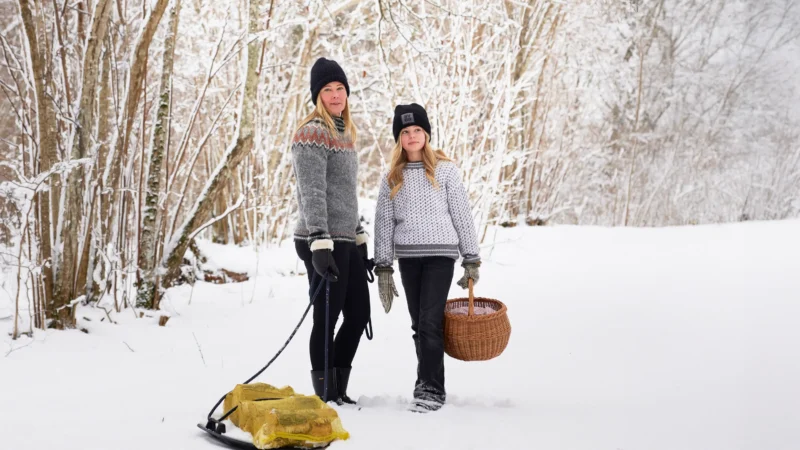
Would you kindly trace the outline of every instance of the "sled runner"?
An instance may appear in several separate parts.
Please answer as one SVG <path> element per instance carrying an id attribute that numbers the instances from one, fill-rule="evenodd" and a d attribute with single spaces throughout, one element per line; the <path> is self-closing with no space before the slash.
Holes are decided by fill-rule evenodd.
<path id="1" fill-rule="evenodd" d="M 205 425 L 198 423 L 197 427 L 204 431 L 213 438 L 231 448 L 246 450 L 258 450 L 253 443 L 231 437 L 224 434 L 224 424 L 217 424 L 219 425 L 223 425 L 223 429 L 221 433 L 216 430 L 216 423 L 210 422 Z"/>

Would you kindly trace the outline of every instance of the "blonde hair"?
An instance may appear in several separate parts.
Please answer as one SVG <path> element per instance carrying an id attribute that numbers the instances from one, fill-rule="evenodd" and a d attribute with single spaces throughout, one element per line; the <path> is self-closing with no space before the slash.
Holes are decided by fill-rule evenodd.
<path id="1" fill-rule="evenodd" d="M 399 139 L 391 152 L 390 161 L 390 168 L 387 177 L 388 184 L 391 189 L 390 198 L 394 198 L 401 188 L 403 184 L 403 170 L 408 162 L 408 157 L 402 146 L 401 142 Z M 438 149 L 434 150 L 430 144 L 430 135 L 424 130 L 426 138 L 425 144 L 422 150 L 422 160 L 425 170 L 427 178 L 433 187 L 438 190 L 439 186 L 435 178 L 435 168 L 439 161 L 453 161 L 442 150 Z"/>
<path id="2" fill-rule="evenodd" d="M 316 104 L 315 109 L 300 122 L 295 131 L 296 133 L 304 126 L 313 120 L 318 119 L 322 120 L 333 134 L 338 134 L 333 118 L 324 106 L 320 98 Z M 345 135 L 349 135 L 352 142 L 355 143 L 357 136 L 357 130 L 352 120 L 349 105 L 349 99 L 345 102 L 345 107 L 342 113 L 342 117 L 344 121 L 345 129 Z"/>

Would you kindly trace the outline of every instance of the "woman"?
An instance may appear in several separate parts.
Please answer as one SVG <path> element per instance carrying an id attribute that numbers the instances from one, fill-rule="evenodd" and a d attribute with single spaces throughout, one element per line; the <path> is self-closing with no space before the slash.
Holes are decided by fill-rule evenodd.
<path id="1" fill-rule="evenodd" d="M 375 271 L 379 279 L 379 292 L 386 314 L 390 310 L 394 296 L 398 296 L 393 279 L 393 260 L 397 258 L 412 324 L 412 328 L 418 363 L 413 403 L 409 406 L 413 411 L 424 412 L 438 410 L 445 403 L 443 318 L 444 310 L 453 276 L 455 261 L 463 257 L 464 274 L 457 284 L 466 289 L 468 278 L 478 281 L 480 260 L 477 237 L 468 200 L 457 165 L 440 150 L 434 151 L 430 144 L 431 126 L 423 106 L 413 103 L 409 105 L 399 105 L 395 108 L 393 131 L 396 144 L 392 152 L 388 175 L 382 177 L 376 211 L 375 228 Z"/>
<path id="2" fill-rule="evenodd" d="M 313 325 L 310 338 L 310 351 L 312 383 L 316 394 L 324 401 L 335 401 L 339 403 L 355 403 L 346 393 L 353 359 L 370 316 L 368 283 L 365 265 L 367 236 L 359 222 L 357 195 L 357 179 L 358 161 L 354 146 L 356 130 L 351 118 L 348 100 L 350 90 L 346 75 L 337 62 L 320 57 L 311 68 L 310 84 L 311 98 L 316 108 L 300 124 L 293 138 L 292 149 L 293 167 L 297 182 L 298 221 L 294 234 L 296 252 L 306 265 L 311 293 L 320 292 L 314 300 Z M 331 281 L 329 303 L 326 310 L 326 288 L 316 289 L 326 280 Z M 344 318 L 335 340 L 333 334 L 340 312 Z"/>

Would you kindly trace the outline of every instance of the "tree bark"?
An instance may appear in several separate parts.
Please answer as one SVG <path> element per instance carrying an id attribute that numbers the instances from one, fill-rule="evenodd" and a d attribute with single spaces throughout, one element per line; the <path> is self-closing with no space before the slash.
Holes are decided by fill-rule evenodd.
<path id="1" fill-rule="evenodd" d="M 254 142 L 254 122 L 257 105 L 257 90 L 259 77 L 257 72 L 260 56 L 258 40 L 254 39 L 247 45 L 247 63 L 236 136 L 234 142 L 229 146 L 193 207 L 186 220 L 173 237 L 162 263 L 166 274 L 161 282 L 165 288 L 173 285 L 180 275 L 180 265 L 191 240 L 192 234 L 210 219 L 215 201 L 232 177 L 232 173 L 251 150 Z M 262 7 L 264 0 L 249 0 L 248 30 L 250 35 L 258 33 L 263 29 L 258 14 Z"/>
<path id="2" fill-rule="evenodd" d="M 96 266 L 100 265 L 99 270 L 106 274 L 104 259 L 99 256 L 108 233 L 106 219 L 108 212 L 107 203 L 110 198 L 103 184 L 103 169 L 106 165 L 108 154 L 108 145 L 111 134 L 110 122 L 111 114 L 110 104 L 111 86 L 111 41 L 106 38 L 106 48 L 103 60 L 100 85 L 100 91 L 98 99 L 98 118 L 97 133 L 99 142 L 97 163 L 94 168 L 95 192 L 95 197 L 99 204 L 96 210 L 97 214 L 91 219 L 97 228 L 96 239 L 92 238 L 89 242 L 89 255 L 87 271 L 87 300 L 96 301 L 100 299 L 102 289 L 98 282 L 93 276 Z M 89 236 L 93 235 L 90 230 Z"/>
<path id="3" fill-rule="evenodd" d="M 96 99 L 102 102 L 103 93 L 107 91 L 105 85 L 108 69 L 108 63 L 103 64 L 103 72 L 100 74 L 101 62 L 103 55 L 103 44 L 107 39 L 113 4 L 112 0 L 98 0 L 93 9 L 94 14 L 84 56 L 83 83 L 77 121 L 79 125 L 77 136 L 73 143 L 73 154 L 77 145 L 80 154 L 87 156 L 93 154 L 89 151 L 93 146 L 92 131 L 97 119 L 95 104 Z M 80 260 L 77 271 L 73 296 L 86 291 L 88 273 L 90 269 L 89 262 L 94 221 L 94 211 L 97 201 L 97 188 L 91 196 L 91 209 L 85 216 L 86 223 L 85 234 L 80 243 Z M 98 173 L 96 165 L 91 178 L 97 185 Z M 98 144 L 102 143 L 105 136 L 100 134 L 98 128 Z M 99 144 L 96 151 L 100 151 Z M 96 93 L 99 87 L 100 93 Z"/>
<path id="4" fill-rule="evenodd" d="M 63 248 L 61 254 L 54 295 L 61 306 L 59 317 L 59 327 L 70 327 L 74 326 L 71 308 L 64 307 L 77 295 L 79 266 L 82 253 L 80 243 L 86 244 L 86 239 L 81 239 L 81 223 L 84 218 L 83 201 L 85 194 L 85 168 L 75 167 L 68 174 L 67 179 L 64 221 L 60 228 Z M 78 126 L 75 131 L 70 159 L 75 160 L 85 158 L 91 154 L 92 131 L 95 120 L 94 109 L 103 41 L 107 32 L 112 4 L 110 0 L 98 0 L 92 22 L 91 29 L 87 42 L 83 65 L 83 77 L 77 121 Z"/>
<path id="5" fill-rule="evenodd" d="M 143 87 L 142 83 L 146 72 L 148 52 L 159 23 L 168 5 L 169 0 L 158 0 L 154 7 L 145 18 L 144 25 L 136 43 L 127 79 L 127 83 L 121 117 L 122 130 L 118 132 L 111 147 L 111 152 L 108 162 L 109 166 L 103 181 L 104 185 L 113 189 L 117 189 L 123 160 L 128 147 L 128 141 L 136 115 Z M 116 201 L 120 202 L 122 197 L 118 189 L 115 195 Z M 112 214 L 103 213 L 103 219 L 108 221 Z"/>
<path id="6" fill-rule="evenodd" d="M 137 306 L 147 308 L 155 307 L 156 289 L 155 277 L 153 270 L 156 265 L 156 254 L 158 229 L 156 220 L 159 210 L 158 203 L 161 186 L 161 176 L 166 143 L 167 132 L 170 125 L 170 121 L 168 116 L 171 94 L 171 81 L 173 70 L 175 43 L 177 35 L 180 6 L 180 0 L 175 0 L 170 12 L 169 29 L 165 42 L 159 91 L 159 104 L 157 112 L 156 122 L 151 145 L 145 204 L 143 211 L 142 230 L 138 264 L 141 275 L 141 281 L 137 293 Z"/>
<path id="7" fill-rule="evenodd" d="M 57 161 L 57 119 L 55 109 L 45 90 L 48 83 L 47 78 L 51 72 L 46 69 L 46 54 L 40 46 L 39 35 L 45 30 L 38 30 L 35 22 L 30 0 L 19 0 L 20 13 L 29 51 L 29 70 L 33 77 L 35 101 L 37 110 L 36 119 L 37 136 L 39 141 L 39 173 L 47 173 Z M 61 305 L 56 304 L 53 294 L 54 278 L 53 279 L 51 201 L 52 190 L 38 194 L 39 200 L 39 234 L 41 238 L 42 272 L 44 283 L 44 297 L 43 302 L 46 306 L 46 316 L 50 318 L 54 317 L 56 309 Z M 52 187 L 57 177 L 51 177 L 48 183 Z"/>

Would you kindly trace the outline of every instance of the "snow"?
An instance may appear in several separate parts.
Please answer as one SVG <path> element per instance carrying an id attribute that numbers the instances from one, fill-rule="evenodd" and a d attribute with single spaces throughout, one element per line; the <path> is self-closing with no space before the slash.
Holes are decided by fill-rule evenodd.
<path id="1" fill-rule="evenodd" d="M 364 340 L 354 363 L 349 392 L 365 406 L 360 410 L 337 406 L 351 440 L 334 443 L 330 449 L 493 449 L 497 448 L 691 450 L 797 449 L 800 444 L 800 333 L 799 220 L 685 227 L 637 229 L 566 226 L 490 229 L 495 244 L 482 248 L 484 262 L 474 293 L 506 302 L 513 332 L 507 351 L 493 361 L 466 363 L 446 357 L 448 404 L 439 412 L 424 415 L 405 412 L 415 374 L 415 357 L 403 292 L 388 315 L 379 304 L 376 284 L 371 284 L 374 340 Z M 203 242 L 201 247 L 217 265 L 255 276 L 249 282 L 221 285 L 199 282 L 169 290 L 162 305 L 170 319 L 164 328 L 156 325 L 160 312 L 138 319 L 130 308 L 112 316 L 117 323 L 111 325 L 100 308 L 80 307 L 78 324 L 89 332 L 48 330 L 12 342 L 8 336 L 13 320 L 0 314 L 1 449 L 218 449 L 196 426 L 223 394 L 260 369 L 284 343 L 306 307 L 307 281 L 290 242 L 277 248 L 235 248 Z M 310 318 L 281 356 L 257 381 L 291 386 L 301 393 L 312 393 L 307 355 Z M 453 280 L 451 297 L 466 296 Z M 0 294 L 0 310 L 14 309 Z"/>

